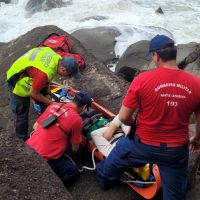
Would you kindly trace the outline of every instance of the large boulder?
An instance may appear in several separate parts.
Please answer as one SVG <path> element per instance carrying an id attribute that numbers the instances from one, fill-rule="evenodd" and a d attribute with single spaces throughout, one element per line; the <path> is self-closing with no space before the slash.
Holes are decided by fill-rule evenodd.
<path id="1" fill-rule="evenodd" d="M 190 42 L 192 43 L 184 44 L 178 44 L 177 47 L 177 63 L 180 63 L 181 62 L 189 56 L 189 54 L 190 54 L 196 50 L 198 49 L 199 44 L 194 42 Z"/>
<path id="2" fill-rule="evenodd" d="M 178 60 L 178 66 L 182 69 L 184 69 L 189 72 L 195 75 L 196 75 L 200 76 L 200 44 L 196 43 L 190 43 L 188 44 L 178 45 L 178 57 L 177 62 Z"/>
<path id="3" fill-rule="evenodd" d="M 164 14 L 164 13 L 161 7 L 159 7 L 155 12 L 158 14 Z"/>
<path id="4" fill-rule="evenodd" d="M 86 63 L 86 68 L 83 73 L 84 79 L 80 82 L 68 78 L 68 84 L 74 84 L 77 88 L 90 91 L 95 99 L 100 103 L 114 112 L 117 112 L 120 106 L 122 98 L 128 86 L 127 83 L 120 79 L 111 72 L 91 54 L 87 52 L 85 48 L 76 39 L 57 27 L 53 26 L 45 26 L 36 28 L 23 35 L 18 38 L 0 46 L 0 97 L 1 95 L 0 104 L 0 175 L 1 177 L 0 182 L 1 190 L 0 199 L 10 200 L 17 199 L 46 199 L 65 199 L 67 200 L 72 198 L 68 192 L 67 192 L 58 178 L 51 170 L 46 163 L 46 162 L 17 139 L 12 130 L 12 122 L 10 118 L 7 99 L 6 75 L 6 71 L 17 58 L 22 55 L 28 50 L 40 44 L 47 35 L 54 32 L 60 34 L 67 34 L 73 41 L 73 47 L 72 52 L 82 54 Z M 70 189 L 73 199 L 95 199 L 99 200 L 105 198 L 122 199 L 125 193 L 126 199 L 131 199 L 134 193 L 126 187 L 119 186 L 103 194 L 97 185 L 94 172 L 84 172 L 82 177 L 75 186 Z M 30 118 L 31 125 L 37 117 L 31 108 Z M 62 83 L 63 79 L 57 77 L 56 80 Z"/>
<path id="5" fill-rule="evenodd" d="M 114 27 L 96 27 L 98 28 L 94 28 L 80 29 L 73 32 L 72 35 L 79 40 L 88 51 L 89 52 L 93 54 L 97 59 L 105 64 L 112 62 L 112 60 L 116 58 L 115 52 L 114 49 L 116 41 L 115 38 L 120 35 L 120 32 Z"/>
<path id="6" fill-rule="evenodd" d="M 144 56 L 146 51 L 147 51 L 149 43 L 149 41 L 140 41 L 136 43 L 135 43 L 130 46 L 129 46 L 120 59 L 117 65 L 115 72 L 118 72 L 121 67 L 126 66 L 140 70 L 141 70 L 141 66 L 142 67 L 150 62 L 150 57 L 146 57 Z"/>
<path id="7" fill-rule="evenodd" d="M 115 72 L 120 76 L 124 78 L 125 80 L 130 81 L 139 73 L 142 71 L 147 70 L 148 70 L 147 67 L 150 61 L 150 57 L 145 57 L 144 55 L 148 47 L 149 42 L 147 41 L 142 41 L 135 43 L 128 47 L 127 49 L 119 60 L 119 61 L 116 66 Z"/>
<path id="8" fill-rule="evenodd" d="M 132 68 L 127 66 L 123 66 L 123 68 L 122 66 L 116 74 L 120 77 L 124 79 L 129 82 L 132 82 L 135 76 L 139 73 L 141 72 L 137 69 Z"/>
<path id="9" fill-rule="evenodd" d="M 129 46 L 125 52 L 123 54 L 116 65 L 115 72 L 117 75 L 125 79 L 126 81 L 131 82 L 135 76 L 139 74 L 140 72 L 149 70 L 149 63 L 151 63 L 151 59 L 148 55 L 146 58 L 145 53 L 147 51 L 149 43 L 149 41 L 143 40 L 145 41 L 140 41 Z"/>

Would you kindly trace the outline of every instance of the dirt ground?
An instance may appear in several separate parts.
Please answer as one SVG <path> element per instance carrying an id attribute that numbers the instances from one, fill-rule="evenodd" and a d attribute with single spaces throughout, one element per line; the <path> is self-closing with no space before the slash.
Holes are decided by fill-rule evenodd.
<path id="1" fill-rule="evenodd" d="M 22 200 L 26 199 L 35 200 L 51 199 L 60 200 L 62 199 L 71 200 L 72 198 L 71 194 L 65 189 L 61 182 L 55 175 L 48 166 L 46 162 L 38 155 L 16 139 L 8 137 L 7 132 L 2 132 L 1 130 L 0 135 L 0 200 Z"/>

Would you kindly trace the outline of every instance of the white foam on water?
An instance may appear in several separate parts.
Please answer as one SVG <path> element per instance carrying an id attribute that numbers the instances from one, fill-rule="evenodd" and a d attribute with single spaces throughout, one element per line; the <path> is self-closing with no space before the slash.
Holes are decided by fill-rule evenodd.
<path id="1" fill-rule="evenodd" d="M 171 33 L 168 31 L 164 29 L 160 28 L 151 27 L 135 26 L 133 27 L 129 25 L 119 25 L 117 27 L 121 34 L 120 36 L 116 37 L 115 53 L 117 57 L 121 57 L 125 51 L 130 45 L 142 40 L 149 40 L 158 34 L 164 34 L 168 36 L 173 39 L 174 39 Z"/>
<path id="2" fill-rule="evenodd" d="M 74 31 L 85 27 L 112 26 L 116 26 L 122 34 L 116 39 L 118 41 L 115 48 L 117 55 L 122 55 L 127 46 L 140 40 L 151 39 L 155 34 L 162 33 L 169 35 L 174 38 L 177 44 L 193 42 L 200 42 L 200 36 L 199 32 L 200 28 L 200 1 L 194 0 L 158 0 L 155 2 L 151 0 L 97 0 L 73 0 L 72 3 L 64 7 L 36 13 L 31 16 L 27 17 L 28 15 L 24 8 L 29 0 L 12 0 L 12 4 L 0 3 L 0 42 L 7 42 L 25 33 L 38 26 L 51 25 L 55 25 L 70 33 Z M 162 8 L 164 15 L 155 13 L 158 7 Z M 102 16 L 104 20 L 96 20 L 91 18 L 97 16 Z M 89 20 L 83 20 L 89 18 Z"/>

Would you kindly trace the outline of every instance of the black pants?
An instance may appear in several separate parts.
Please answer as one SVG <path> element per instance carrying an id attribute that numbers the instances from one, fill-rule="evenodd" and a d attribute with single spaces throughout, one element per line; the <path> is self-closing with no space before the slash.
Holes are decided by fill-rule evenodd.
<path id="1" fill-rule="evenodd" d="M 14 122 L 15 132 L 18 138 L 22 139 L 25 141 L 28 137 L 28 121 L 29 113 L 30 101 L 30 97 L 21 97 L 16 95 L 12 93 L 12 86 L 8 85 L 8 91 L 9 97 L 8 95 L 9 106 L 12 113 L 12 115 Z"/>
<path id="2" fill-rule="evenodd" d="M 68 158 L 64 155 L 57 159 L 51 159 L 47 161 L 50 166 L 52 169 L 56 174 L 62 181 L 65 186 L 65 187 L 69 187 L 76 181 L 80 174 L 80 173 L 76 165 Z"/>

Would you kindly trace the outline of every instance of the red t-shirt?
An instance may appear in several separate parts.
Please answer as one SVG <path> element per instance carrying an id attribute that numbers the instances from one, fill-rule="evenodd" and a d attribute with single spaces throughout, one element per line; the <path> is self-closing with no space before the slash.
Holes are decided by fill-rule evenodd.
<path id="1" fill-rule="evenodd" d="M 66 150 L 70 141 L 71 144 L 80 144 L 82 141 L 82 120 L 80 116 L 72 105 L 73 104 L 67 103 L 69 104 L 64 104 L 58 112 L 56 112 L 58 108 L 63 104 L 61 103 L 54 103 L 50 105 L 49 105 L 43 114 L 37 119 L 38 126 L 37 128 L 32 135 L 26 142 L 26 143 L 45 159 L 56 159 L 63 155 Z M 45 129 L 41 126 L 42 121 L 52 114 L 57 114 L 55 113 L 62 114 L 57 120 L 57 124 L 55 124 Z M 61 128 L 61 130 L 58 126 L 58 123 Z"/>
<path id="2" fill-rule="evenodd" d="M 123 105 L 128 108 L 135 110 L 135 109 L 139 108 L 139 113 L 137 121 L 137 126 L 136 133 L 142 140 L 147 141 L 159 142 L 168 143 L 178 143 L 183 144 L 188 141 L 188 131 L 189 119 L 191 114 L 196 111 L 200 108 L 200 79 L 182 70 L 178 69 L 170 69 L 163 67 L 146 72 L 142 73 L 135 78 L 131 84 L 123 101 Z"/>
<path id="3" fill-rule="evenodd" d="M 38 92 L 40 92 L 48 82 L 48 78 L 46 74 L 40 70 L 34 67 L 29 67 L 25 69 L 27 70 L 26 71 L 29 77 L 33 78 L 32 88 Z"/>

